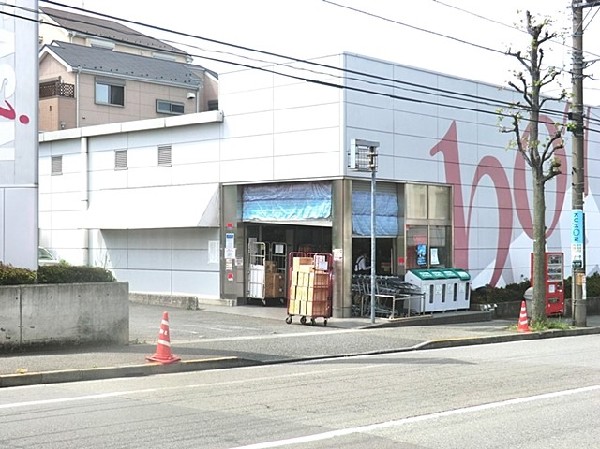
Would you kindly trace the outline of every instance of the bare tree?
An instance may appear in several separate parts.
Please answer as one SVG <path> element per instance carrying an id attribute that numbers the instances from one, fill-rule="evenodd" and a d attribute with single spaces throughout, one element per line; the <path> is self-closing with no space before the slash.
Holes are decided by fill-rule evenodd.
<path id="1" fill-rule="evenodd" d="M 539 136 L 540 114 L 547 101 L 563 101 L 566 96 L 565 90 L 557 99 L 541 95 L 542 90 L 551 83 L 555 83 L 561 71 L 553 66 L 543 68 L 544 53 L 543 46 L 558 35 L 547 30 L 550 23 L 549 19 L 535 20 L 527 10 L 525 28 L 530 37 L 530 45 L 525 52 L 508 50 L 507 54 L 516 58 L 524 70 L 514 72 L 515 80 L 507 83 L 520 94 L 522 99 L 511 105 L 509 110 L 500 111 L 500 118 L 510 120 L 510 126 L 501 128 L 501 132 L 514 133 L 515 138 L 512 142 L 514 147 L 522 156 L 531 169 L 532 179 L 533 211 L 533 252 L 533 268 L 532 272 L 533 294 L 533 309 L 530 313 L 533 322 L 546 322 L 544 263 L 546 248 L 546 211 L 545 186 L 548 181 L 560 174 L 560 160 L 555 157 L 555 151 L 563 147 L 562 137 L 564 126 L 558 125 L 554 134 L 541 141 Z M 521 130 L 522 122 L 526 123 L 529 131 L 528 135 Z"/>

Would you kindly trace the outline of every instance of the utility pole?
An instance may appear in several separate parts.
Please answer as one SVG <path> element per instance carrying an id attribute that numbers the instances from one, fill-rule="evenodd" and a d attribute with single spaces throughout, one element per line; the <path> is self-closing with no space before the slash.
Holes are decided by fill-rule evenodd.
<path id="1" fill-rule="evenodd" d="M 348 154 L 348 168 L 358 171 L 366 172 L 370 172 L 371 176 L 371 193 L 370 197 L 371 203 L 371 230 L 370 234 L 371 240 L 370 287 L 370 313 L 371 323 L 375 323 L 376 313 L 376 303 L 375 299 L 376 293 L 376 204 L 376 174 L 378 166 L 378 154 L 379 142 L 360 139 L 352 139 L 350 152 Z"/>
<path id="2" fill-rule="evenodd" d="M 571 241 L 572 269 L 572 316 L 574 325 L 583 327 L 587 325 L 587 316 L 585 254 L 585 216 L 583 211 L 584 175 L 584 150 L 583 91 L 583 7 L 600 6 L 600 0 L 572 0 L 573 19 L 572 94 L 571 118 L 573 122 L 572 135 L 573 140 L 572 147 L 572 237 Z"/>

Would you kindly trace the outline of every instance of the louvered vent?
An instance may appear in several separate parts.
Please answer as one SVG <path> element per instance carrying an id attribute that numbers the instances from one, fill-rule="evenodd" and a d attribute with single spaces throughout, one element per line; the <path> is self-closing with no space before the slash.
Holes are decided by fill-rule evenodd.
<path id="1" fill-rule="evenodd" d="M 115 169 L 127 169 L 127 150 L 118 150 L 116 151 L 115 152 Z"/>
<path id="2" fill-rule="evenodd" d="M 172 146 L 170 145 L 164 145 L 162 146 L 158 146 L 158 166 L 163 166 L 168 167 L 172 166 Z"/>
<path id="3" fill-rule="evenodd" d="M 51 174 L 54 175 L 62 175 L 62 155 L 60 156 L 52 156 L 51 161 Z"/>

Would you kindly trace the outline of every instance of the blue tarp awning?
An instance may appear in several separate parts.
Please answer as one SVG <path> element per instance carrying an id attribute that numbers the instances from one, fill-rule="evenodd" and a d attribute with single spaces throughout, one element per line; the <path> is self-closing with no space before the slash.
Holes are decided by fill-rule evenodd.
<path id="1" fill-rule="evenodd" d="M 377 236 L 397 236 L 399 232 L 398 219 L 398 202 L 396 193 L 381 191 L 377 191 L 375 198 L 375 232 Z M 362 236 L 369 236 L 371 233 L 371 195 L 370 191 L 359 191 L 355 190 L 352 194 L 352 221 L 353 235 Z"/>
<path id="2" fill-rule="evenodd" d="M 332 207 L 332 186 L 330 182 L 297 182 L 295 183 L 280 183 L 245 186 L 243 190 L 243 206 L 242 217 L 244 221 L 278 223 L 276 222 L 331 221 Z"/>

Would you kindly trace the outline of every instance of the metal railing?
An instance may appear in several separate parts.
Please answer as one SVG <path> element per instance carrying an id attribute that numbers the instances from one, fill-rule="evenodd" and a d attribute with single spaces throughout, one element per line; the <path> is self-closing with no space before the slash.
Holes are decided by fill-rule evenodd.
<path id="1" fill-rule="evenodd" d="M 58 96 L 74 98 L 75 96 L 75 85 L 58 81 L 52 81 L 50 82 L 44 82 L 39 84 L 39 98 L 45 98 L 54 96 Z"/>

